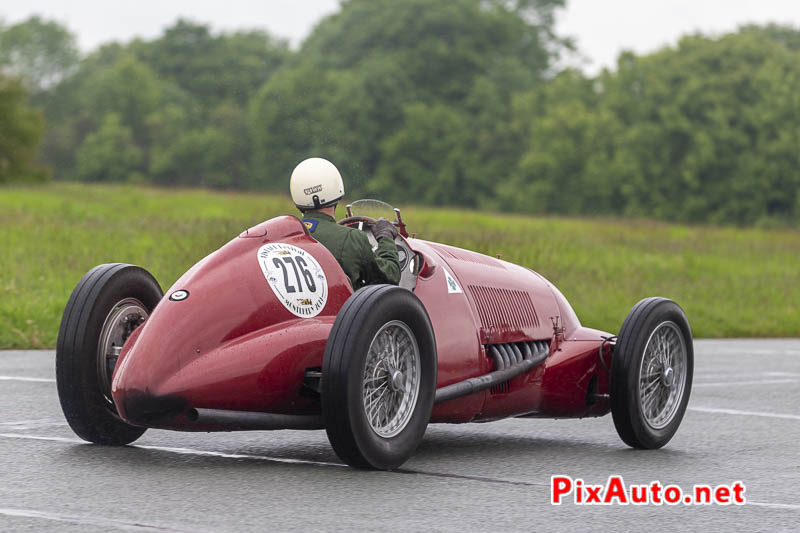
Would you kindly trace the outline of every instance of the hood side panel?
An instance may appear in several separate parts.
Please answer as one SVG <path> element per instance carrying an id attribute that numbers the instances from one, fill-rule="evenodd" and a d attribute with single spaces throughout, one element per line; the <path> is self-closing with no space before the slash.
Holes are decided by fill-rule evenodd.
<path id="1" fill-rule="evenodd" d="M 552 319 L 560 314 L 557 304 L 549 285 L 541 276 L 523 267 L 478 253 L 440 244 L 431 244 L 459 281 L 467 294 L 478 321 L 481 343 L 488 344 L 550 339 L 553 335 Z"/>

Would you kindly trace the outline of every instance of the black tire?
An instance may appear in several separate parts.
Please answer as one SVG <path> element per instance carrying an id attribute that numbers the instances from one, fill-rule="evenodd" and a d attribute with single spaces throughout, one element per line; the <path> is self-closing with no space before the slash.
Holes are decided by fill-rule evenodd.
<path id="1" fill-rule="evenodd" d="M 333 449 L 342 461 L 355 468 L 388 470 L 397 468 L 409 458 L 422 440 L 432 413 L 436 385 L 437 365 L 435 338 L 428 314 L 419 299 L 410 291 L 392 285 L 372 285 L 360 289 L 349 298 L 338 314 L 327 341 L 322 370 L 322 408 L 327 434 Z M 370 425 L 364 405 L 364 375 L 370 346 L 379 332 L 393 321 L 399 321 L 409 329 L 417 343 L 420 366 L 418 395 L 406 424 L 396 435 L 383 437 Z"/>
<path id="2" fill-rule="evenodd" d="M 110 400 L 110 383 L 103 385 L 99 366 L 98 343 L 106 320 L 119 303 L 127 299 L 135 299 L 145 307 L 149 315 L 163 296 L 160 285 L 145 269 L 127 264 L 103 264 L 89 271 L 76 286 L 66 306 L 60 326 L 56 354 L 56 378 L 59 397 L 63 412 L 69 425 L 78 436 L 87 441 L 107 445 L 123 445 L 135 441 L 144 433 L 146 429 L 128 424 L 119 417 L 113 404 Z"/>
<path id="3" fill-rule="evenodd" d="M 665 445 L 675 434 L 683 418 L 690 396 L 693 372 L 693 345 L 691 329 L 683 311 L 674 301 L 655 297 L 641 300 L 630 311 L 620 330 L 612 359 L 610 388 L 612 417 L 618 433 L 622 440 L 631 447 L 643 449 L 656 449 Z M 654 351 L 661 334 L 670 341 L 670 351 L 674 353 L 674 364 L 660 364 L 647 346 L 652 337 Z M 645 407 L 650 403 L 640 395 L 642 388 L 660 391 L 664 400 L 663 409 L 654 409 L 652 413 Z M 652 384 L 641 387 L 644 358 L 648 349 L 648 358 L 645 362 L 649 369 L 657 368 L 656 373 L 646 373 L 643 379 L 650 379 Z M 652 399 L 654 408 L 662 405 L 661 400 Z M 674 378 L 678 372 L 675 368 L 682 368 L 683 377 Z M 682 345 L 686 358 L 679 354 Z M 682 367 L 677 364 L 683 360 Z"/>

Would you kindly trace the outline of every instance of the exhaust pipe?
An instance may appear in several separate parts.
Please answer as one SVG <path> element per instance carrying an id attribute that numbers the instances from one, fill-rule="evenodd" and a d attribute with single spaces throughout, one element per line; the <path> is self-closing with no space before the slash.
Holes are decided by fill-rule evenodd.
<path id="1" fill-rule="evenodd" d="M 189 420 L 199 425 L 217 426 L 230 431 L 257 430 L 276 430 L 280 429 L 313 430 L 324 429 L 323 417 L 319 415 L 293 415 L 253 412 L 198 408 L 190 409 L 187 416 Z"/>
<path id="2" fill-rule="evenodd" d="M 446 386 L 436 390 L 434 404 L 465 396 L 487 389 L 510 380 L 532 369 L 543 362 L 549 354 L 549 348 L 546 342 L 521 342 L 524 355 L 516 344 L 506 345 L 501 344 L 489 346 L 490 354 L 497 363 L 499 370 L 477 377 Z"/>

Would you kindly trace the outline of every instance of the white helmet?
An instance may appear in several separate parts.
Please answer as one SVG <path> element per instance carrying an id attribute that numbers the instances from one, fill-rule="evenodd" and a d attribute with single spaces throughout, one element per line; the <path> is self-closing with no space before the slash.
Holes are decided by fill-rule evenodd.
<path id="1" fill-rule="evenodd" d="M 337 168 L 329 160 L 315 157 L 304 160 L 297 165 L 291 175 L 290 182 L 290 190 L 293 201 L 300 210 L 309 209 L 316 209 L 333 206 L 344 196 L 344 188 L 341 176 Z"/>

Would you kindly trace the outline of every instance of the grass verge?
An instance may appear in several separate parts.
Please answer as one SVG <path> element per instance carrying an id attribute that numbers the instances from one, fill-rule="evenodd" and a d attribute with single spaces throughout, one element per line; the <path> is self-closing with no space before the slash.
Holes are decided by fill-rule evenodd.
<path id="1" fill-rule="evenodd" d="M 800 231 L 681 226 L 647 221 L 520 217 L 450 209 L 403 208 L 404 220 L 420 237 L 486 253 L 533 268 L 555 283 L 572 303 L 583 324 L 616 333 L 630 308 L 642 297 L 657 295 L 675 299 L 685 309 L 697 337 L 736 337 L 799 336 L 800 325 Z M 0 187 L 0 349 L 54 348 L 62 311 L 74 286 L 86 271 L 99 263 L 124 262 L 141 265 L 152 272 L 165 290 L 191 265 L 238 234 L 243 229 L 276 215 L 296 212 L 287 197 L 271 195 L 97 185 L 55 184 L 37 187 Z"/>

